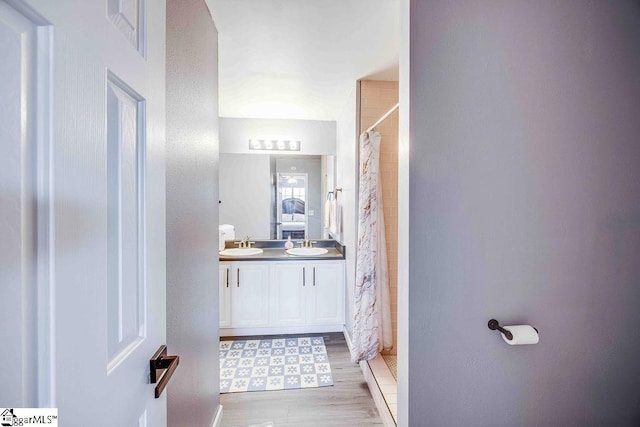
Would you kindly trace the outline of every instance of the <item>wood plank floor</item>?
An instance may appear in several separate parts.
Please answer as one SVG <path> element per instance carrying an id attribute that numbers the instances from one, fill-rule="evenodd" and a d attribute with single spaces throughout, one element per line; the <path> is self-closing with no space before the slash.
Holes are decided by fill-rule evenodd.
<path id="1" fill-rule="evenodd" d="M 305 389 L 220 394 L 223 407 L 223 415 L 222 426 L 243 427 L 271 423 L 276 427 L 287 426 L 303 427 L 308 426 L 382 426 L 383 424 L 359 366 L 351 362 L 349 351 L 342 333 L 331 333 L 327 334 L 300 334 L 296 336 L 322 336 L 325 341 L 335 386 Z M 250 339 L 283 338 L 288 336 L 261 336 Z M 248 337 L 225 337 L 223 339 L 245 339 Z"/>

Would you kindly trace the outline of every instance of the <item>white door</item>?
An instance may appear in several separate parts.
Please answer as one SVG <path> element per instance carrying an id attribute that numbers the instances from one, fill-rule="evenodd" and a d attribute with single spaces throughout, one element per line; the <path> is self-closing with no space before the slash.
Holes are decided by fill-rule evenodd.
<path id="1" fill-rule="evenodd" d="M 241 262 L 233 265 L 232 278 L 232 324 L 233 328 L 246 327 L 268 326 L 268 304 L 269 300 L 268 283 L 269 267 L 267 263 L 255 263 Z"/>
<path id="2" fill-rule="evenodd" d="M 309 301 L 310 324 L 339 324 L 344 322 L 344 310 L 343 303 L 344 299 L 343 276 L 343 263 L 319 262 L 311 265 L 311 294 Z"/>
<path id="3" fill-rule="evenodd" d="M 22 402 L 11 400 L 11 404 L 58 406 L 60 425 L 123 426 L 166 426 L 166 392 L 155 400 L 154 385 L 149 383 L 149 359 L 165 340 L 165 186 L 164 179 L 165 3 L 160 0 L 86 0 L 64 1 L 36 0 L 0 0 L 0 183 L 0 223 L 3 227 L 1 242 L 2 265 L 15 272 L 2 278 L 2 286 L 10 291 L 11 319 L 0 319 L 13 330 L 22 331 L 15 344 L 21 353 L 14 362 L 23 363 L 23 393 Z"/>
<path id="4" fill-rule="evenodd" d="M 289 325 L 303 325 L 306 321 L 306 293 L 309 285 L 307 271 L 310 269 L 303 263 L 281 262 L 283 263 L 274 263 L 271 267 L 270 294 L 271 304 L 271 324 L 282 326 Z"/>
<path id="5" fill-rule="evenodd" d="M 227 328 L 231 326 L 231 264 L 223 263 L 219 263 L 219 270 L 219 328 Z"/>

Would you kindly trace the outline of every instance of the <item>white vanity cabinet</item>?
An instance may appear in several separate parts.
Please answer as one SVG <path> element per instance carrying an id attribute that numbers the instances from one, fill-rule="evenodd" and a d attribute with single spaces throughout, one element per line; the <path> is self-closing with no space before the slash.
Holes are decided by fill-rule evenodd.
<path id="1" fill-rule="evenodd" d="M 276 261 L 220 263 L 220 335 L 242 335 L 341 331 L 344 324 L 344 261 L 317 261 Z M 258 306 L 265 310 L 257 314 Z M 240 278 L 239 287 L 237 281 L 238 272 Z M 231 282 L 227 288 L 227 276 Z"/>
<path id="2" fill-rule="evenodd" d="M 304 324 L 313 325 L 319 325 L 340 324 L 344 323 L 344 302 L 343 277 L 344 271 L 342 262 L 317 261 L 315 262 L 285 262 L 275 263 L 271 266 L 270 291 L 270 316 L 271 324 L 283 326 Z"/>
<path id="3" fill-rule="evenodd" d="M 226 328 L 231 326 L 231 276 L 231 263 L 219 263 L 219 321 L 220 328 Z"/>
<path id="4" fill-rule="evenodd" d="M 220 328 L 232 327 L 236 328 L 268 326 L 269 320 L 268 302 L 269 298 L 269 286 L 268 282 L 269 272 L 269 264 L 262 262 L 237 262 L 233 263 L 220 263 L 220 310 L 221 316 Z M 224 312 L 225 318 L 221 317 Z M 222 273 L 223 270 L 229 271 Z"/>
<path id="5" fill-rule="evenodd" d="M 288 326 L 305 324 L 307 316 L 306 300 L 307 290 L 307 276 L 306 271 L 308 268 L 305 263 L 291 262 L 280 262 L 272 264 L 270 282 L 270 321 L 272 325 L 281 326 Z"/>
<path id="6" fill-rule="evenodd" d="M 307 323 L 316 325 L 327 324 L 344 323 L 344 268 L 343 263 L 327 262 L 317 262 L 308 265 L 308 269 L 307 273 L 311 280 L 311 286 L 307 295 Z"/>

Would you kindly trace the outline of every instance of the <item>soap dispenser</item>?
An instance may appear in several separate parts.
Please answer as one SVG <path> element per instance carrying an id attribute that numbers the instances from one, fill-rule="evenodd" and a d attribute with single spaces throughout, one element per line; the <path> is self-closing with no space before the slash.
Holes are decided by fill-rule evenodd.
<path id="1" fill-rule="evenodd" d="M 292 240 L 291 241 L 291 236 L 289 235 L 287 240 L 284 245 L 285 250 L 292 249 L 294 246 L 294 244 Z"/>

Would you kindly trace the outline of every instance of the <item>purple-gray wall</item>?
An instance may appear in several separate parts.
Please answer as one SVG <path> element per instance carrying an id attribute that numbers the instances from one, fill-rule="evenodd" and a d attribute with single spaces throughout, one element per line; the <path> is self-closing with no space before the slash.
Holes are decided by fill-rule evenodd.
<path id="1" fill-rule="evenodd" d="M 167 204 L 167 341 L 169 354 L 180 354 L 180 364 L 168 386 L 168 425 L 174 427 L 185 426 L 210 426 L 219 404 L 218 329 L 218 256 L 217 251 L 218 231 L 218 101 L 217 32 L 204 0 L 167 0 L 167 166 L 166 170 Z"/>
<path id="2" fill-rule="evenodd" d="M 411 1 L 410 25 L 410 141 L 409 426 L 509 426 L 640 425 L 640 1 L 537 0 L 533 1 Z M 493 316 L 505 324 L 531 323 L 541 331 L 539 345 L 510 347 L 486 323 Z"/>

